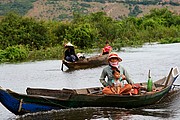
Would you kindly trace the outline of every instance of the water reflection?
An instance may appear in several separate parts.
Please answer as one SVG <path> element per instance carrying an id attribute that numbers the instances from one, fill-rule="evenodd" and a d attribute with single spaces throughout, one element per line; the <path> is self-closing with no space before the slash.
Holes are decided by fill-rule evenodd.
<path id="1" fill-rule="evenodd" d="M 113 108 L 114 109 L 110 108 L 79 108 L 75 109 L 71 109 L 65 110 L 53 111 L 41 113 L 31 114 L 22 116 L 16 119 L 19 120 L 26 120 L 39 119 L 43 120 L 47 119 L 60 120 L 64 119 L 65 120 L 87 120 L 92 119 L 90 120 L 97 119 L 95 120 L 100 119 L 117 119 L 115 120 L 121 119 L 126 116 L 131 115 L 131 111 L 125 110 L 127 109 Z"/>

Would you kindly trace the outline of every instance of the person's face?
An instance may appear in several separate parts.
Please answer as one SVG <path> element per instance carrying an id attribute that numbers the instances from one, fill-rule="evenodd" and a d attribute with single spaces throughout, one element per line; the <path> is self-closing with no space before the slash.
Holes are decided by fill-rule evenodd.
<path id="1" fill-rule="evenodd" d="M 118 62 L 119 62 L 117 58 L 111 58 L 109 61 L 113 63 Z"/>
<path id="2" fill-rule="evenodd" d="M 115 72 L 114 75 L 115 79 L 119 79 L 120 77 L 120 73 L 119 72 Z"/>

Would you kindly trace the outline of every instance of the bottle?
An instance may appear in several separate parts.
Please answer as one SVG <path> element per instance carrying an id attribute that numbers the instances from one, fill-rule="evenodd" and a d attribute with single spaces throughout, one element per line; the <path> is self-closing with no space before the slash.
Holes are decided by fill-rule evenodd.
<path id="1" fill-rule="evenodd" d="M 150 71 L 149 69 L 148 78 L 147 91 L 150 92 L 152 91 L 153 82 L 151 78 Z"/>

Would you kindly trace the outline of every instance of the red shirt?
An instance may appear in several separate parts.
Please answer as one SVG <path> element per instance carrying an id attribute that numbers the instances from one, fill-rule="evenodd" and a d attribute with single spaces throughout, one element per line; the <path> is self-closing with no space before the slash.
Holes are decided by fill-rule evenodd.
<path id="1" fill-rule="evenodd" d="M 108 52 L 113 48 L 110 46 L 105 46 L 103 50 L 103 52 Z"/>

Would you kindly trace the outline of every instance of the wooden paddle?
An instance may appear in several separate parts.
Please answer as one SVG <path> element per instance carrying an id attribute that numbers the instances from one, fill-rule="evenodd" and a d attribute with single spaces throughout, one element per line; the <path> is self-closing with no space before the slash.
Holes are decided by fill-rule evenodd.
<path id="1" fill-rule="evenodd" d="M 61 69 L 63 72 L 63 59 L 62 61 Z"/>
<path id="2" fill-rule="evenodd" d="M 61 70 L 63 71 L 63 60 L 62 58 Z M 62 51 L 63 55 L 63 58 L 66 56 L 64 55 L 65 53 L 64 54 L 65 50 L 64 48 Z"/>

